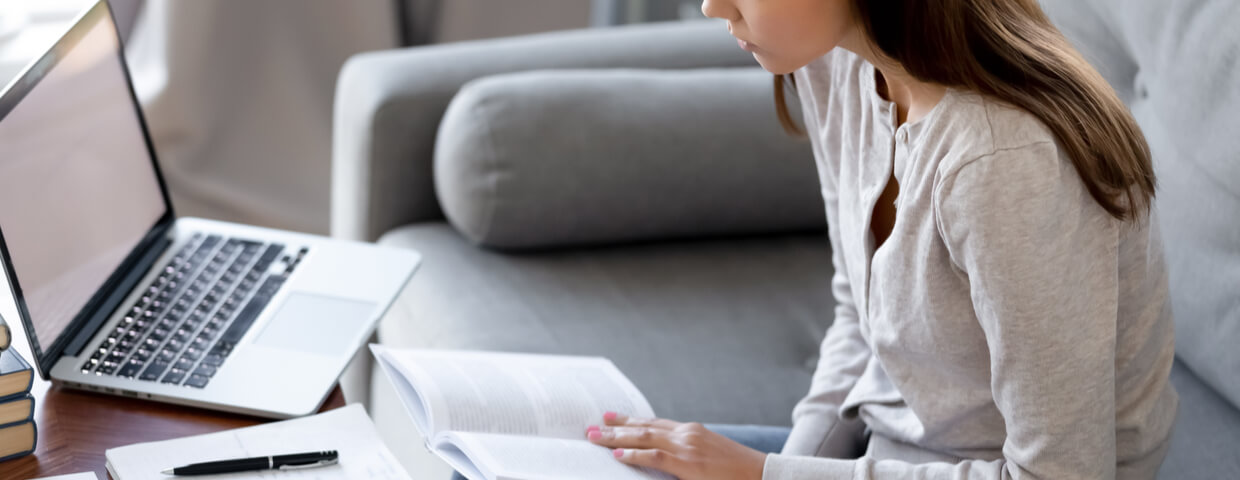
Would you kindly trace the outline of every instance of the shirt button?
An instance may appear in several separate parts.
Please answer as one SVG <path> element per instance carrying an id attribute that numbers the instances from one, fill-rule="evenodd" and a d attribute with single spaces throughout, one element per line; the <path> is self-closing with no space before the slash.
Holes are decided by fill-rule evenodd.
<path id="1" fill-rule="evenodd" d="M 907 131 L 902 129 L 897 132 L 896 136 L 898 140 L 902 143 L 908 142 L 907 141 Z"/>

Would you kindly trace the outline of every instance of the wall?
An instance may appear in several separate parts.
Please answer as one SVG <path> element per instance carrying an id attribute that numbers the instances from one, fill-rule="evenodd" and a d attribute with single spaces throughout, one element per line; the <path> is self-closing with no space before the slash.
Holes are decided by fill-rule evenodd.
<path id="1" fill-rule="evenodd" d="M 581 28 L 589 26 L 592 2 L 585 0 L 443 0 L 441 7 L 441 21 L 435 36 L 437 41 L 446 42 L 514 35 L 554 30 Z"/>

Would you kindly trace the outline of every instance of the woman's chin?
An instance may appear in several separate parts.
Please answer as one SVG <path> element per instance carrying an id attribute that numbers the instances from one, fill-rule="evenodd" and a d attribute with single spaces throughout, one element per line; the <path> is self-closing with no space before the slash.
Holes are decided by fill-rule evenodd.
<path id="1" fill-rule="evenodd" d="M 762 54 L 758 53 L 754 53 L 754 57 L 763 69 L 773 74 L 780 75 L 790 74 L 803 66 L 787 62 L 783 62 L 769 58 Z"/>

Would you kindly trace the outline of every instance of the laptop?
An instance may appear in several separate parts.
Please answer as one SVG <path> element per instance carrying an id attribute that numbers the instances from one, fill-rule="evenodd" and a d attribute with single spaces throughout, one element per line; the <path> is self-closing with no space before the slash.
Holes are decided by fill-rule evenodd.
<path id="1" fill-rule="evenodd" d="M 0 253 L 39 374 L 67 387 L 275 418 L 299 416 L 315 412 L 421 262 L 418 252 L 205 219 L 176 217 L 126 65 L 115 24 L 107 2 L 101 0 L 79 16 L 73 27 L 47 52 L 0 92 Z"/>

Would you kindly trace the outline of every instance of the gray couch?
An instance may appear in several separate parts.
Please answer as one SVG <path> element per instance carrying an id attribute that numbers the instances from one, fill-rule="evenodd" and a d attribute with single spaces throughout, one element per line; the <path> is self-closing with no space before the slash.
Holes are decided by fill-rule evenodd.
<path id="1" fill-rule="evenodd" d="M 419 249 L 426 263 L 378 330 L 378 340 L 391 346 L 502 350 L 608 356 L 645 392 L 660 416 L 694 421 L 788 425 L 791 408 L 808 387 L 819 341 L 831 320 L 831 261 L 809 144 L 786 137 L 775 121 L 770 80 L 716 22 L 699 22 L 562 33 L 366 54 L 351 60 L 340 77 L 335 116 L 333 235 Z M 1240 145 L 1240 34 L 1240 4 L 1230 0 L 1043 0 L 1048 12 L 1128 102 L 1150 139 L 1161 182 L 1157 206 L 1170 269 L 1179 354 L 1171 377 L 1181 396 L 1180 416 L 1163 478 L 1240 478 Z M 369 401 L 381 429 L 409 429 L 383 378 L 368 369 L 363 355 L 345 379 L 349 398 Z M 398 455 L 411 455 L 414 447 L 393 444 Z"/>

